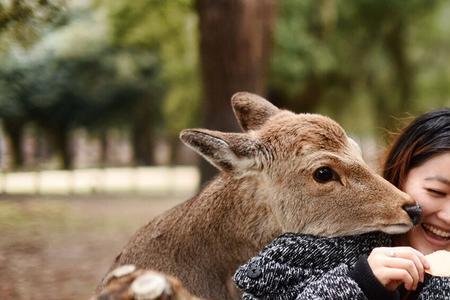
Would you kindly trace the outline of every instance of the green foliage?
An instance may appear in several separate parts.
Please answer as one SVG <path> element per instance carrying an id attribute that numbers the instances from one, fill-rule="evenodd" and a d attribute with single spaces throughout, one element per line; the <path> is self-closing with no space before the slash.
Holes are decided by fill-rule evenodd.
<path id="1" fill-rule="evenodd" d="M 21 101 L 18 101 L 17 98 L 20 97 L 20 92 L 21 92 L 19 83 L 22 78 L 22 74 L 16 70 L 6 70 L 2 69 L 0 73 L 0 118 L 19 118 L 17 119 L 25 118 L 25 110 Z"/>
<path id="2" fill-rule="evenodd" d="M 43 128 L 88 128 L 90 132 L 101 132 L 112 126 L 130 129 L 147 129 L 146 133 L 155 131 L 174 138 L 182 128 L 198 125 L 200 106 L 199 46 L 198 21 L 194 8 L 195 0 L 114 0 L 95 0 L 95 7 L 75 8 L 62 0 L 44 1 L 17 0 L 0 3 L 0 51 L 3 55 L 0 61 L 0 116 L 14 130 L 31 121 Z M 280 4 L 269 82 L 269 91 L 276 103 L 298 111 L 318 111 L 332 116 L 353 132 L 362 135 L 375 133 L 380 128 L 395 128 L 395 117 L 403 117 L 406 112 L 414 114 L 450 103 L 450 70 L 447 65 L 450 58 L 450 3 L 442 0 L 422 1 L 380 0 L 339 1 L 335 0 L 282 0 Z M 26 49 L 16 50 L 15 43 L 31 46 Z"/>
<path id="3" fill-rule="evenodd" d="M 139 69 L 127 75 L 120 74 L 119 57 L 121 53 L 101 53 L 90 56 L 63 58 L 50 57 L 45 60 L 23 64 L 17 63 L 8 70 L 4 70 L 2 89 L 0 96 L 0 115 L 4 117 L 21 116 L 45 128 L 64 128 L 71 129 L 77 127 L 102 128 L 122 123 L 130 122 L 129 117 L 142 100 L 156 102 L 152 98 L 159 98 L 163 88 L 158 87 L 157 77 L 158 67 L 155 62 L 139 65 Z M 140 57 L 139 53 L 134 53 L 134 58 Z"/>
<path id="4" fill-rule="evenodd" d="M 5 51 L 8 44 L 12 42 L 17 43 L 23 46 L 29 46 L 38 39 L 42 31 L 46 26 L 51 25 L 56 26 L 64 22 L 65 18 L 63 11 L 65 4 L 65 0 L 42 0 L 38 1 L 32 0 L 16 0 L 12 1 L 0 1 L 0 51 Z"/>
<path id="5" fill-rule="evenodd" d="M 101 132 L 113 127 L 125 127 L 133 130 L 142 124 L 148 124 L 146 128 L 154 129 L 162 126 L 161 109 L 161 101 L 164 90 L 159 76 L 160 72 L 158 62 L 146 53 L 139 51 L 126 51 L 105 49 L 98 53 L 90 53 L 89 55 L 62 57 L 51 56 L 32 61 L 14 63 L 7 69 L 3 69 L 3 76 L 0 76 L 0 116 L 3 120 L 4 129 L 10 138 L 16 140 L 16 148 L 21 147 L 19 143 L 21 132 L 25 125 L 32 122 L 44 131 L 62 160 L 64 168 L 72 168 L 72 162 L 69 147 L 69 138 L 71 130 L 82 127 L 87 128 L 90 133 Z M 20 151 L 15 150 L 14 167 L 21 165 Z M 140 139 L 145 142 L 149 138 L 141 133 Z M 146 158 L 148 153 L 141 153 Z"/>
<path id="6" fill-rule="evenodd" d="M 418 112 L 422 112 L 427 110 L 432 107 L 450 106 L 450 70 L 448 66 L 450 49 L 450 17 L 450 5 L 446 2 L 439 6 L 435 13 L 425 18 L 420 19 L 411 30 L 411 40 L 421 42 L 415 43 L 411 43 L 411 57 L 416 66 L 417 78 L 416 83 L 417 97 L 413 100 Z"/>
<path id="7" fill-rule="evenodd" d="M 306 109 L 326 113 L 336 118 L 348 128 L 354 128 L 356 132 L 361 134 L 369 132 L 375 128 L 392 128 L 395 121 L 391 116 L 400 116 L 406 112 L 415 113 L 448 103 L 450 96 L 448 86 L 449 70 L 446 66 L 448 59 L 448 22 L 449 4 L 443 1 L 416 1 L 386 0 L 338 1 L 334 0 L 309 1 L 286 0 L 281 2 L 280 18 L 278 22 L 270 83 L 270 88 L 274 94 L 283 98 L 281 102 L 295 109 Z"/>
<path id="8" fill-rule="evenodd" d="M 167 93 L 163 100 L 163 107 L 164 119 L 169 120 L 165 125 L 166 132 L 171 135 L 177 135 L 182 128 L 193 126 L 197 118 L 200 99 L 199 92 L 198 57 L 197 45 L 198 41 L 197 32 L 197 16 L 193 13 L 193 0 L 179 0 L 169 1 L 153 0 L 149 1 L 139 0 L 131 2 L 122 0 L 112 2 L 98 0 L 99 6 L 107 9 L 112 28 L 113 43 L 120 47 L 137 47 L 153 53 L 160 61 L 162 78 L 166 86 Z"/>

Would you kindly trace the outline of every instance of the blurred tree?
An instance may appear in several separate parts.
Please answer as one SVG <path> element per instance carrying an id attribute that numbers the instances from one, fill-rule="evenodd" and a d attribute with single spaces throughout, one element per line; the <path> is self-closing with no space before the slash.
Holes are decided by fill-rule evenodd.
<path id="1" fill-rule="evenodd" d="M 42 31 L 50 25 L 57 26 L 64 23 L 65 17 L 63 10 L 65 6 L 65 0 L 42 0 L 38 1 L 22 0 L 0 1 L 0 54 L 7 52 L 14 44 L 18 44 L 23 47 L 28 47 L 38 40 Z M 15 71 L 9 72 L 1 70 L 0 74 L 3 88 L 0 88 L 0 113 L 3 127 L 10 139 L 12 151 L 12 159 L 11 163 L 14 168 L 22 167 L 24 162 L 22 147 L 23 134 L 27 118 L 22 105 L 21 101 L 13 101 L 12 94 L 8 94 L 7 90 L 10 92 L 14 90 L 14 94 L 20 98 L 26 97 L 25 92 L 20 92 L 20 84 L 15 83 L 20 81 L 22 74 Z M 6 90 L 5 83 L 8 88 Z"/>
<path id="2" fill-rule="evenodd" d="M 413 63 L 413 70 L 415 74 L 414 98 L 413 100 L 418 112 L 422 112 L 432 108 L 445 106 L 450 107 L 450 69 L 447 64 L 450 58 L 450 22 L 450 3 L 447 1 L 439 1 L 433 14 L 427 14 L 425 17 L 418 19 L 410 29 L 410 40 L 415 42 L 410 42 L 410 58 Z"/>
<path id="3" fill-rule="evenodd" d="M 10 67 L 10 71 L 20 74 L 21 80 L 14 84 L 18 89 L 4 94 L 3 100 L 8 93 L 12 95 L 6 102 L 11 102 L 6 106 L 14 106 L 14 101 L 20 104 L 26 114 L 24 119 L 27 123 L 32 122 L 44 130 L 57 151 L 65 168 L 72 168 L 72 157 L 70 143 L 71 132 L 74 128 L 85 127 L 92 133 L 99 135 L 105 141 L 106 132 L 112 127 L 124 127 L 131 132 L 130 137 L 133 145 L 134 159 L 137 164 L 154 164 L 153 146 L 156 130 L 160 130 L 162 121 L 161 117 L 163 88 L 159 63 L 155 56 L 140 46 L 113 47 L 106 36 L 108 31 L 102 22 L 102 10 L 94 11 L 87 5 L 71 5 L 66 14 L 66 24 L 58 28 L 47 26 L 47 35 L 25 51 L 16 52 L 11 44 L 9 54 L 4 56 L 2 62 Z M 35 3 L 23 1 L 17 2 L 25 8 L 31 10 L 30 14 L 36 13 L 43 16 L 42 8 Z M 10 120 L 6 111 L 3 115 L 4 123 L 13 124 Z M 21 101 L 17 102 L 18 91 L 25 94 Z M 106 147 L 106 143 L 101 144 Z"/>
<path id="4" fill-rule="evenodd" d="M 233 115 L 230 105 L 230 98 L 236 91 L 248 91 L 262 95 L 266 95 L 266 82 L 272 45 L 272 41 L 277 12 L 278 0 L 197 0 L 196 6 L 199 17 L 201 65 L 202 74 L 203 92 L 202 113 L 204 121 L 203 126 L 210 129 L 226 131 L 237 131 L 238 127 Z M 200 165 L 201 171 L 201 184 L 205 183 L 217 172 L 211 165 L 202 160 Z"/>
<path id="5" fill-rule="evenodd" d="M 52 60 L 35 63 L 23 65 L 19 64 L 10 70 L 9 78 L 13 77 L 13 85 L 14 89 L 9 88 L 9 92 L 2 93 L 4 101 L 3 107 L 16 103 L 15 105 L 21 107 L 21 111 L 24 115 L 27 122 L 33 122 L 44 129 L 52 141 L 62 160 L 63 168 L 71 168 L 72 164 L 69 143 L 69 135 L 70 131 L 75 125 L 84 105 L 84 99 L 78 89 L 74 86 L 73 69 L 75 64 L 70 65 Z M 19 131 L 6 131 L 12 141 L 14 141 L 14 137 Z M 4 116 L 3 120 L 7 124 L 11 116 Z"/>
<path id="6" fill-rule="evenodd" d="M 28 121 L 28 117 L 24 108 L 22 99 L 27 97 L 26 91 L 22 90 L 21 85 L 23 74 L 15 70 L 10 70 L 0 69 L 0 118 L 2 121 L 2 126 L 6 135 L 9 139 L 11 147 L 11 164 L 13 168 L 18 168 L 22 167 L 24 163 L 23 151 L 23 137 L 25 126 Z"/>
<path id="7" fill-rule="evenodd" d="M 113 45 L 123 48 L 131 47 L 138 48 L 151 54 L 158 60 L 161 67 L 159 75 L 163 83 L 165 93 L 160 95 L 159 99 L 152 100 L 162 103 L 160 112 L 163 119 L 168 121 L 163 124 L 161 133 L 167 136 L 172 149 L 172 163 L 177 163 L 176 151 L 179 143 L 178 134 L 181 129 L 198 123 L 199 89 L 199 83 L 197 66 L 196 33 L 196 16 L 192 8 L 192 0 L 154 1 L 138 0 L 131 2 L 123 0 L 111 1 L 98 0 L 99 7 L 106 8 L 112 28 Z M 150 149 L 154 137 L 146 141 L 142 139 L 144 131 L 150 131 L 149 121 L 154 115 L 147 109 L 143 107 L 139 111 L 139 115 L 135 120 L 135 138 L 144 148 Z"/>
<path id="8" fill-rule="evenodd" d="M 394 119 L 390 116 L 398 116 L 407 111 L 416 112 L 414 97 L 417 93 L 416 73 L 420 65 L 428 65 L 426 60 L 413 60 L 411 53 L 429 46 L 424 42 L 424 36 L 420 39 L 413 38 L 412 32 L 419 28 L 425 32 L 422 21 L 439 12 L 443 1 L 419 1 L 384 0 L 340 1 L 332 0 L 310 1 L 285 0 L 282 3 L 279 21 L 277 25 L 276 44 L 271 68 L 270 97 L 276 104 L 288 107 L 296 111 L 312 112 L 317 111 L 326 113 L 341 121 L 345 121 L 363 130 L 374 126 L 388 128 L 392 128 Z M 355 105 L 360 105 L 361 101 L 365 110 L 363 114 L 355 114 Z M 374 124 L 367 124 L 367 112 L 373 112 Z"/>
<path id="9" fill-rule="evenodd" d="M 137 164 L 151 164 L 155 140 L 168 136 L 175 163 L 179 129 L 200 125 L 213 129 L 231 131 L 237 129 L 229 104 L 230 95 L 239 90 L 249 90 L 269 97 L 275 104 L 299 111 L 315 111 L 328 114 L 359 133 L 381 127 L 392 129 L 395 121 L 391 116 L 401 116 L 405 112 L 415 113 L 440 105 L 448 105 L 450 97 L 448 60 L 450 51 L 450 3 L 442 0 L 422 1 L 378 0 L 344 1 L 328 0 L 280 1 L 280 16 L 276 17 L 278 4 L 276 0 L 184 0 L 162 1 L 156 0 L 116 1 L 94 0 L 98 6 L 76 10 L 66 7 L 63 0 L 45 1 L 14 0 L 0 3 L 0 48 L 10 47 L 7 57 L 4 51 L 0 63 L 0 116 L 13 146 L 16 165 L 21 165 L 21 133 L 30 120 L 46 130 L 58 146 L 66 166 L 70 166 L 70 155 L 66 149 L 72 128 L 86 127 L 92 133 L 104 137 L 111 127 L 126 128 L 134 145 L 134 156 Z M 27 45 L 38 40 L 25 38 L 15 30 L 23 30 L 24 35 L 34 31 L 30 36 L 41 36 L 42 40 L 25 50 L 16 47 L 10 41 Z M 272 31 L 275 35 L 274 56 L 270 55 Z M 202 171 L 202 182 L 208 178 L 208 171 Z M 32 50 L 41 46 L 39 56 Z M 105 26 L 105 11 L 110 27 Z M 266 68 L 271 58 L 269 76 Z M 266 86 L 267 77 L 269 81 L 268 93 Z M 90 18 L 99 22 L 89 23 Z"/>
<path id="10" fill-rule="evenodd" d="M 9 1 L 4 1 L 0 2 L 0 51 L 5 49 L 8 45 L 10 41 L 16 42 L 23 46 L 27 46 L 36 41 L 40 35 L 41 30 L 51 24 L 56 25 L 64 23 L 64 17 L 63 10 L 65 6 L 65 0 L 13 0 Z"/>
<path id="11" fill-rule="evenodd" d="M 412 98 L 417 91 L 416 71 L 417 67 L 424 62 L 414 62 L 411 56 L 414 44 L 429 47 L 412 39 L 411 30 L 423 19 L 435 13 L 440 1 L 436 0 L 424 2 L 419 0 L 409 1 L 407 5 L 402 1 L 398 0 L 394 1 L 375 1 L 365 0 L 358 2 L 355 6 L 353 18 L 364 26 L 368 39 L 372 37 L 373 46 L 372 63 L 367 65 L 364 85 L 371 94 L 374 101 L 376 114 L 375 118 L 378 126 L 389 129 L 393 129 L 396 121 L 392 116 L 400 116 L 406 112 L 413 112 L 417 111 Z M 380 60 L 375 58 L 382 55 L 383 64 Z"/>
<path id="12" fill-rule="evenodd" d="M 130 139 L 132 146 L 134 162 L 138 165 L 155 165 L 154 145 L 156 138 L 156 132 L 161 129 L 163 121 L 161 113 L 162 99 L 165 90 L 162 83 L 159 61 L 150 53 L 142 49 L 119 48 L 106 55 L 98 55 L 95 59 L 101 58 L 103 65 L 99 74 L 95 74 L 97 80 L 101 80 L 101 84 L 95 84 L 92 90 L 91 111 L 83 125 L 91 129 L 96 129 L 101 136 L 105 134 L 108 128 L 121 126 L 127 128 L 130 132 Z"/>
<path id="13" fill-rule="evenodd" d="M 101 52 L 86 56 L 65 58 L 49 57 L 44 60 L 22 64 L 14 64 L 4 78 L 2 92 L 0 96 L 0 113 L 14 148 L 20 149 L 20 145 L 16 146 L 16 136 L 27 122 L 32 122 L 43 129 L 52 142 L 62 162 L 63 168 L 70 169 L 73 165 L 73 159 L 70 134 L 73 129 L 83 127 L 101 131 L 108 127 L 131 123 L 130 115 L 139 115 L 142 108 L 143 103 L 155 103 L 151 98 L 159 96 L 157 92 L 161 89 L 148 78 L 155 78 L 151 73 L 158 67 L 154 64 L 140 65 L 139 71 L 126 75 L 119 73 L 118 53 Z M 18 156 L 15 163 L 19 165 L 22 160 Z M 148 160 L 138 162 L 144 164 L 153 162 Z M 158 120 L 157 116 L 153 116 L 152 121 Z"/>

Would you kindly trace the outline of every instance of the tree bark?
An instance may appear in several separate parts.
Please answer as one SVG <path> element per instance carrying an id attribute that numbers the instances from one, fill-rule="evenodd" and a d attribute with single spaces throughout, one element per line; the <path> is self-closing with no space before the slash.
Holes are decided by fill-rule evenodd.
<path id="1" fill-rule="evenodd" d="M 168 136 L 168 140 L 170 152 L 169 160 L 168 164 L 171 166 L 174 166 L 180 164 L 178 157 L 179 147 L 180 140 L 179 140 L 178 136 Z"/>
<path id="2" fill-rule="evenodd" d="M 100 150 L 100 164 L 102 168 L 106 167 L 108 165 L 109 161 L 108 153 L 109 147 L 108 137 L 108 133 L 106 129 L 102 129 L 99 134 Z"/>
<path id="3" fill-rule="evenodd" d="M 407 48 L 407 25 L 399 21 L 394 24 L 392 29 L 387 35 L 385 39 L 385 46 L 390 56 L 397 76 L 399 93 L 399 102 L 397 108 L 398 113 L 406 111 L 411 100 L 412 90 L 414 78 L 414 73 L 408 53 Z"/>
<path id="4" fill-rule="evenodd" d="M 24 128 L 25 124 L 22 121 L 12 120 L 5 118 L 3 121 L 3 126 L 4 130 L 10 141 L 11 163 L 11 169 L 15 169 L 23 167 L 24 163 L 23 146 L 23 138 Z"/>
<path id="5" fill-rule="evenodd" d="M 242 91 L 253 92 L 264 96 L 266 92 L 266 84 L 272 45 L 274 27 L 277 13 L 278 0 L 197 0 L 197 9 L 199 17 L 200 37 L 200 55 L 203 89 L 203 126 L 209 129 L 224 131 L 238 131 L 238 125 L 234 118 L 230 104 L 230 98 L 235 92 Z M 218 172 L 210 165 L 202 159 L 200 167 L 202 185 Z"/>
<path id="6" fill-rule="evenodd" d="M 395 117 L 404 117 L 406 112 L 411 109 L 411 100 L 413 92 L 415 72 L 407 50 L 407 24 L 401 21 L 395 20 L 390 29 L 386 33 L 383 41 L 387 54 L 392 62 L 392 66 L 395 77 L 396 99 L 386 100 L 390 95 L 378 87 L 376 93 L 378 102 L 377 109 L 378 123 L 380 127 L 390 132 L 398 130 L 398 122 Z M 386 143 L 389 139 L 389 135 L 385 134 L 383 138 Z"/>
<path id="7" fill-rule="evenodd" d="M 133 117 L 135 118 L 131 134 L 132 143 L 133 147 L 133 151 L 134 161 L 136 165 L 140 165 L 149 166 L 155 164 L 154 157 L 154 141 L 155 137 L 154 130 L 152 123 L 152 118 L 151 107 L 143 105 L 138 113 Z"/>
<path id="8" fill-rule="evenodd" d="M 70 130 L 66 128 L 60 128 L 56 129 L 53 129 L 53 135 L 54 143 L 56 150 L 61 160 L 62 168 L 68 170 L 73 169 L 73 158 L 71 145 L 70 134 Z"/>

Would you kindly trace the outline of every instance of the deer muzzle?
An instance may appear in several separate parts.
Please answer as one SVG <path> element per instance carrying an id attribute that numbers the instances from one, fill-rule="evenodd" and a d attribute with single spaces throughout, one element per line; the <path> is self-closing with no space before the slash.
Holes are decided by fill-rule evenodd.
<path id="1" fill-rule="evenodd" d="M 407 213 L 410 218 L 411 218 L 413 225 L 415 225 L 419 224 L 420 221 L 422 216 L 422 210 L 420 206 L 418 205 L 406 205 L 402 207 Z"/>

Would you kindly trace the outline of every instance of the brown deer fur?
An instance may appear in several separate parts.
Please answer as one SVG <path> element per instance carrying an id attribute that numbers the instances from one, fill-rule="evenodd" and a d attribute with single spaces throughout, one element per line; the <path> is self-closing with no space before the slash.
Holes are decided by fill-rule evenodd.
<path id="1" fill-rule="evenodd" d="M 230 279 L 237 267 L 259 252 L 268 243 L 283 232 L 297 232 L 328 236 L 355 234 L 378 230 L 390 233 L 403 233 L 412 227 L 412 222 L 402 207 L 416 204 L 409 196 L 397 189 L 371 170 L 363 161 L 359 148 L 336 122 L 327 117 L 314 114 L 298 114 L 277 108 L 261 97 L 247 93 L 236 93 L 232 99 L 232 106 L 244 133 L 226 133 L 202 129 L 184 130 L 180 136 L 183 142 L 200 154 L 222 171 L 219 175 L 196 196 L 164 213 L 140 229 L 117 257 L 112 268 L 125 264 L 134 264 L 140 268 L 155 269 L 178 277 L 191 293 L 207 299 L 235 299 L 240 296 Z M 312 176 L 317 169 L 326 166 L 334 170 L 333 181 L 318 183 Z"/>

